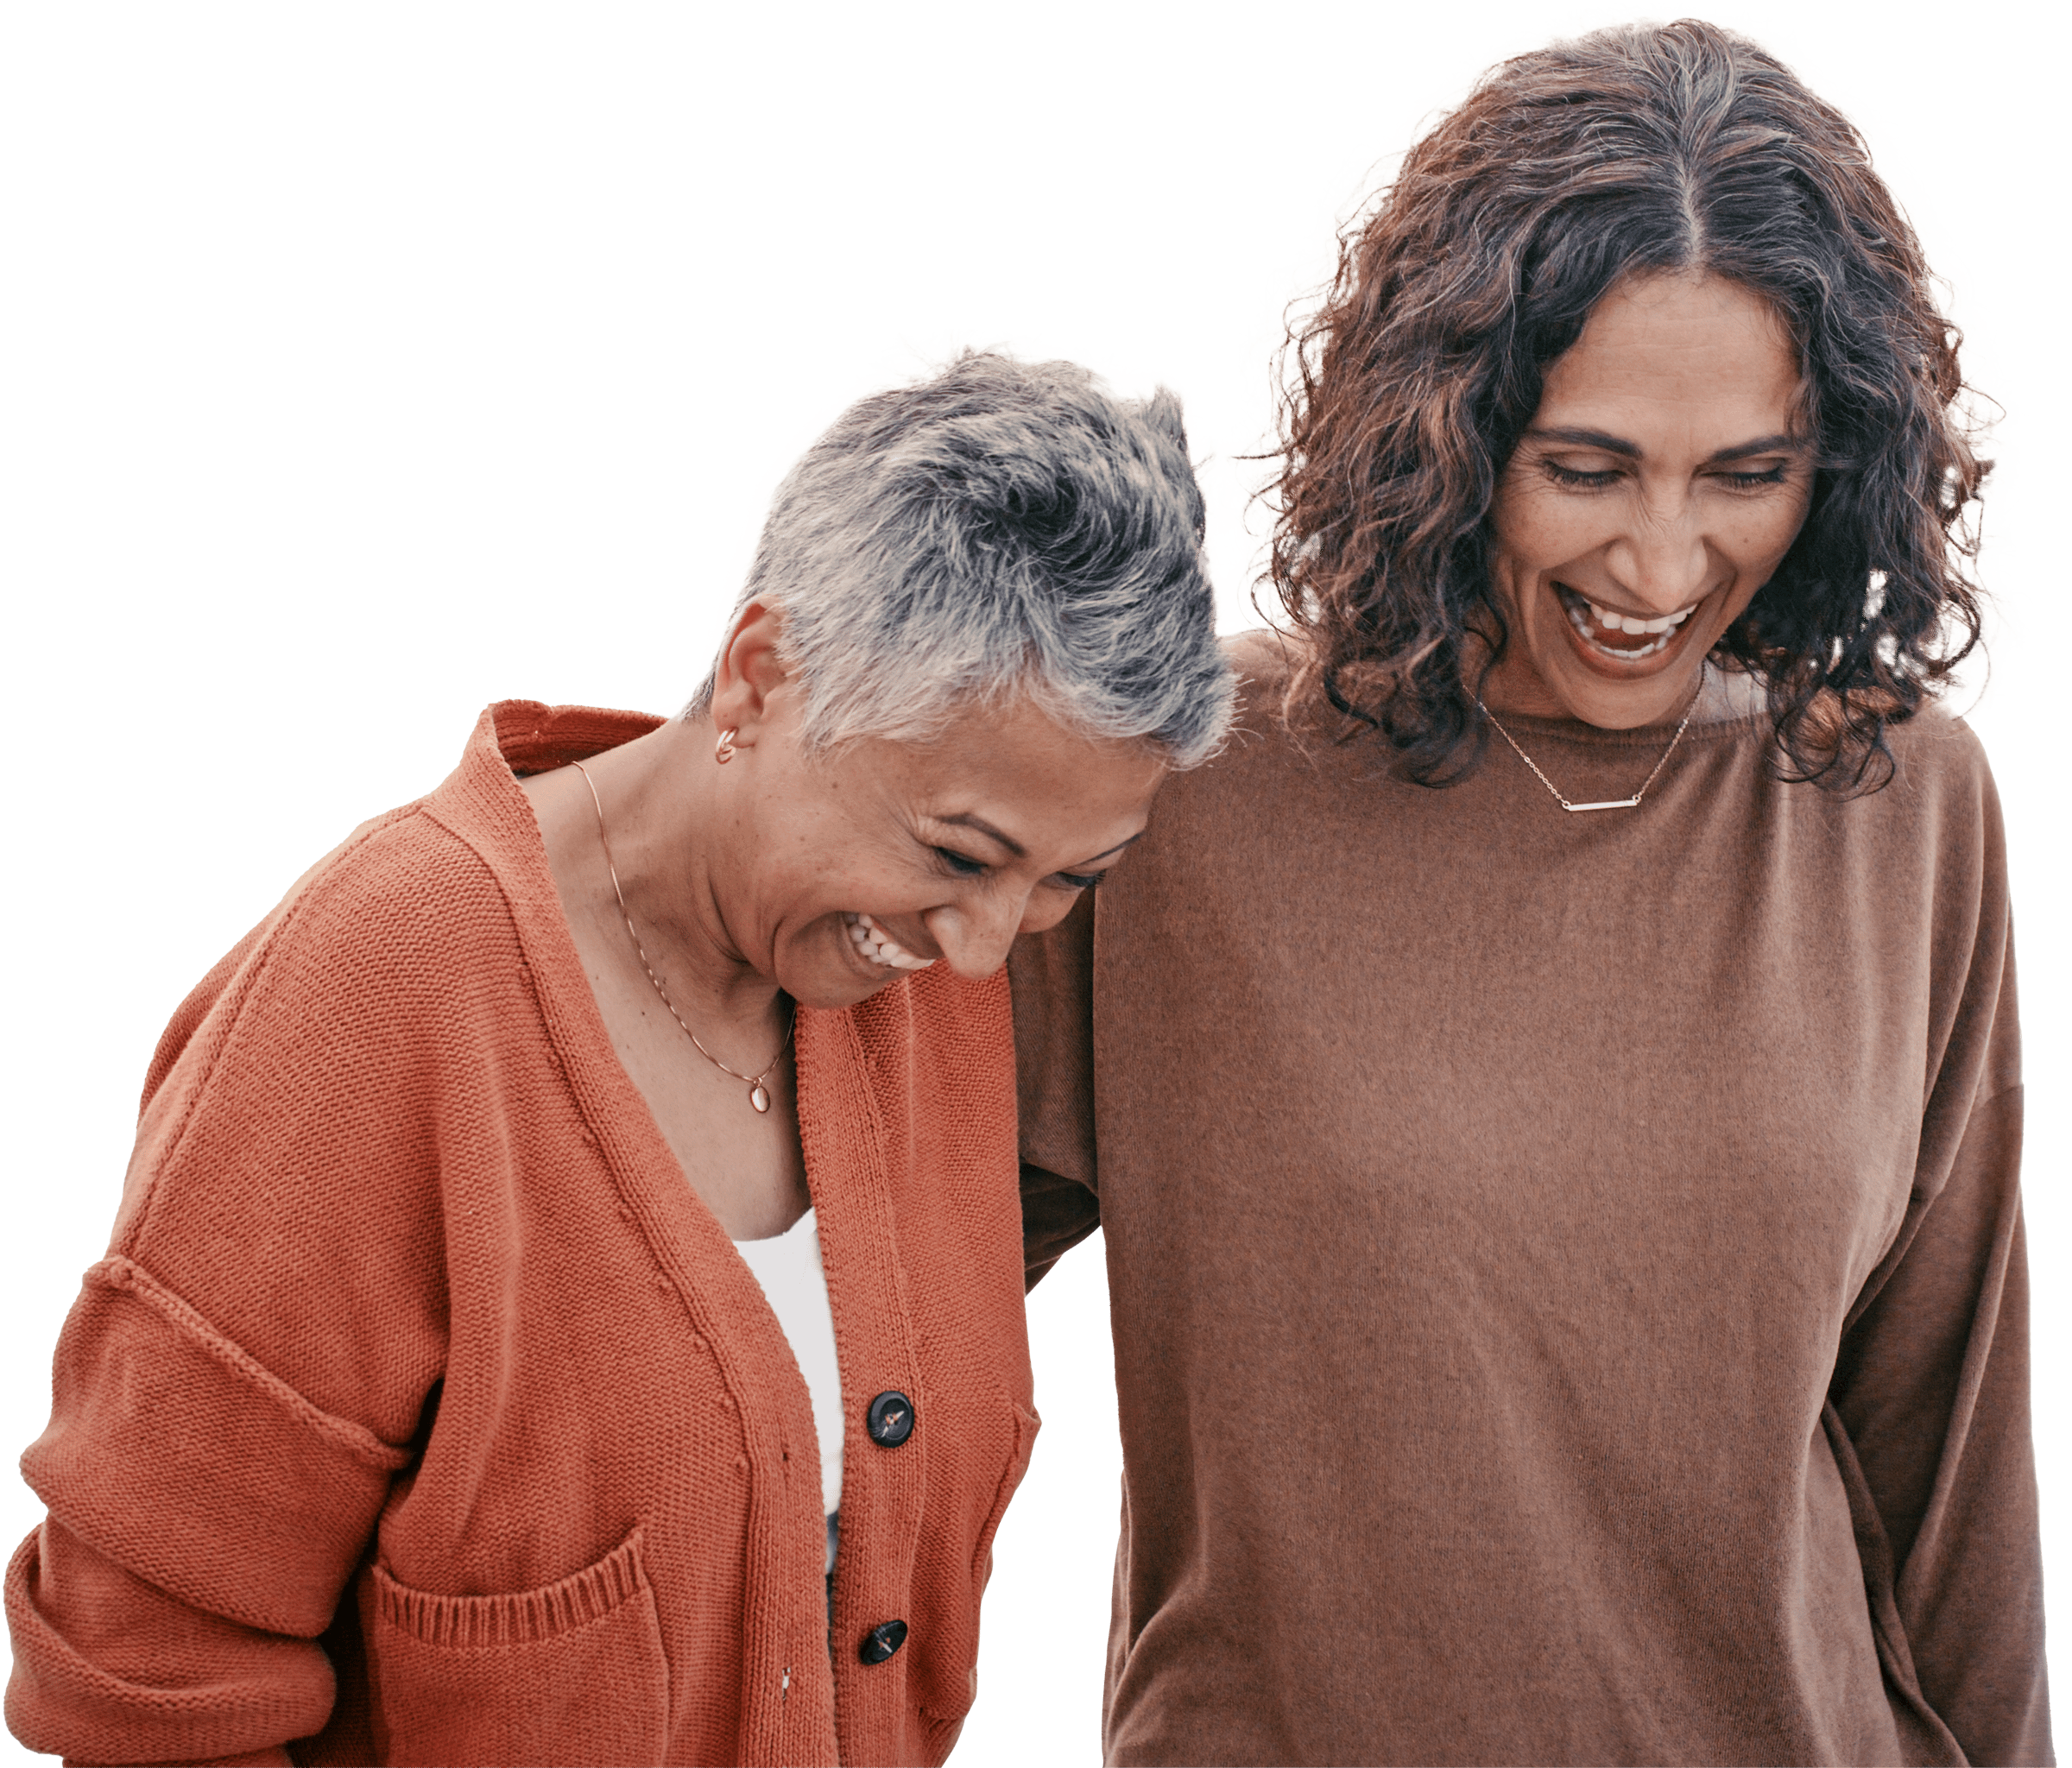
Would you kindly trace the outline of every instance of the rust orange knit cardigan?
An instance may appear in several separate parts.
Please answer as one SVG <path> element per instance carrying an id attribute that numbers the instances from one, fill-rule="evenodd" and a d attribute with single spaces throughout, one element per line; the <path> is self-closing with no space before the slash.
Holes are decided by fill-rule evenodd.
<path id="1" fill-rule="evenodd" d="M 612 1050 L 567 930 L 529 805 L 513 778 L 591 755 L 653 727 L 635 716 L 506 702 L 484 713 L 458 768 L 434 794 L 357 830 L 217 967 L 176 1015 L 155 1057 L 110 1255 L 90 1271 L 57 1348 L 54 1418 L 22 1464 L 50 1514 L 9 1564 L 5 1593 L 16 1654 L 6 1716 L 25 1744 L 85 1762 L 932 1763 L 944 1759 L 973 1695 L 979 1603 L 993 1537 L 1037 1431 L 1024 1327 L 1011 1031 L 1005 976 L 972 985 L 933 968 L 848 1011 L 802 1011 L 796 1032 L 799 1121 L 837 1334 L 846 1424 L 840 1547 L 830 1616 L 816 1437 L 807 1389 L 755 1279 L 689 1186 Z M 896 1389 L 914 1402 L 915 1430 L 898 1448 L 877 1447 L 863 1427 L 871 1399 Z M 894 1620 L 909 1632 L 888 1660 L 863 1662 L 866 1636 Z"/>

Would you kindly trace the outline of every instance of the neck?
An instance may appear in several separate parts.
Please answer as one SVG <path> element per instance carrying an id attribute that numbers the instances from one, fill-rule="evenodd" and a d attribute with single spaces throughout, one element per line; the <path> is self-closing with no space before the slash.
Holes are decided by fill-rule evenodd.
<path id="1" fill-rule="evenodd" d="M 753 968 L 728 925 L 724 904 L 742 893 L 728 890 L 736 856 L 747 850 L 746 831 L 726 826 L 716 792 L 715 767 L 704 723 L 671 719 L 654 732 L 584 762 L 597 802 L 573 767 L 541 780 L 559 784 L 552 799 L 553 830 L 540 794 L 534 795 L 559 883 L 566 872 L 578 900 L 609 923 L 629 965 L 641 963 L 620 912 L 619 893 L 648 957 L 682 1011 L 757 1033 L 784 1019 L 776 982 Z M 598 827 L 600 805 L 611 859 L 609 868 Z"/>
<path id="2" fill-rule="evenodd" d="M 1572 716 L 1531 663 L 1515 636 L 1502 660 L 1494 667 L 1488 667 L 1488 643 L 1481 634 L 1471 632 L 1466 649 L 1465 674 L 1472 688 L 1480 672 L 1479 698 L 1485 708 L 1497 713 L 1555 718 Z"/>
<path id="3" fill-rule="evenodd" d="M 1478 697 L 1484 709 L 1494 714 L 1592 722 L 1583 718 L 1557 696 L 1516 646 L 1499 666 L 1482 675 Z M 1704 696 L 1708 681 L 1715 672 L 1709 660 L 1701 660 L 1697 678 L 1667 715 L 1666 722 L 1672 723 L 1697 705 Z M 1467 679 L 1473 691 L 1475 670 L 1487 654 L 1471 652 Z"/>

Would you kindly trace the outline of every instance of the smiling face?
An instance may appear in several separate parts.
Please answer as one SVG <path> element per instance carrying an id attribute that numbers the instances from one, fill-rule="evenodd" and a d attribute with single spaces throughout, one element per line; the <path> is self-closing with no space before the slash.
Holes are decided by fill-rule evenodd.
<path id="1" fill-rule="evenodd" d="M 1144 742 L 1092 741 L 1059 724 L 1025 696 L 999 708 L 967 708 L 931 743 L 864 739 L 825 754 L 808 754 L 799 740 L 799 693 L 788 681 L 768 692 L 727 774 L 737 864 L 726 868 L 717 904 L 730 941 L 748 963 L 809 1007 L 843 1007 L 869 996 L 905 971 L 937 962 L 974 979 L 998 970 L 1016 933 L 1052 926 L 1142 830 L 1166 766 Z"/>
<path id="2" fill-rule="evenodd" d="M 1811 489 L 1811 447 L 1798 433 L 1800 386 L 1797 358 L 1786 332 L 1765 302 L 1740 285 L 1709 277 L 1657 275 L 1619 284 L 1594 308 L 1577 342 L 1548 368 L 1538 411 L 1501 477 L 1493 510 L 1492 578 L 1512 629 L 1508 654 L 1483 685 L 1484 698 L 1494 710 L 1571 717 L 1608 729 L 1674 723 L 1696 691 L 1704 657 L 1779 565 L 1804 520 Z"/>

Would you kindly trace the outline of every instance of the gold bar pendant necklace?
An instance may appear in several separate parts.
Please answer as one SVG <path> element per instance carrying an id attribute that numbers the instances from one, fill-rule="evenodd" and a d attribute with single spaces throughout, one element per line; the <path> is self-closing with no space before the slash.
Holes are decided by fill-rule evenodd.
<path id="1" fill-rule="evenodd" d="M 1478 708 L 1533 774 L 1550 792 L 1565 812 L 1576 813 L 1635 808 L 1662 772 L 1692 718 L 1704 684 L 1704 666 L 1702 663 L 1698 684 L 1683 718 L 1654 767 L 1629 799 L 1578 803 L 1569 800 L 1537 765 L 1477 695 Z"/>

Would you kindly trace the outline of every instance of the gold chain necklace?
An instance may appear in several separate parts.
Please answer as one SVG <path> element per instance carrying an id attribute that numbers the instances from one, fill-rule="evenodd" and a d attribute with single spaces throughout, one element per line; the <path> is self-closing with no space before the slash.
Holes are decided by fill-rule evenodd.
<path id="1" fill-rule="evenodd" d="M 1704 666 L 1702 663 L 1697 688 L 1672 738 L 1647 777 L 1629 799 L 1579 803 L 1570 801 L 1535 763 L 1477 695 L 1478 708 L 1566 812 L 1576 813 L 1639 807 L 1645 794 L 1658 777 L 1681 739 L 1694 713 L 1704 685 Z"/>
<path id="2" fill-rule="evenodd" d="M 751 1076 L 731 1069 L 708 1051 L 675 1008 L 662 982 L 648 959 L 625 902 L 610 851 L 602 804 L 593 780 L 581 762 L 572 764 L 589 786 L 597 812 L 601 843 L 620 911 L 644 969 L 666 1008 L 700 1054 L 717 1069 L 749 1086 L 749 1102 L 757 1114 L 768 1114 L 772 1099 L 765 1083 L 781 1061 L 796 1031 L 797 1008 L 794 1002 L 787 1032 L 774 1057 L 761 1073 Z"/>

